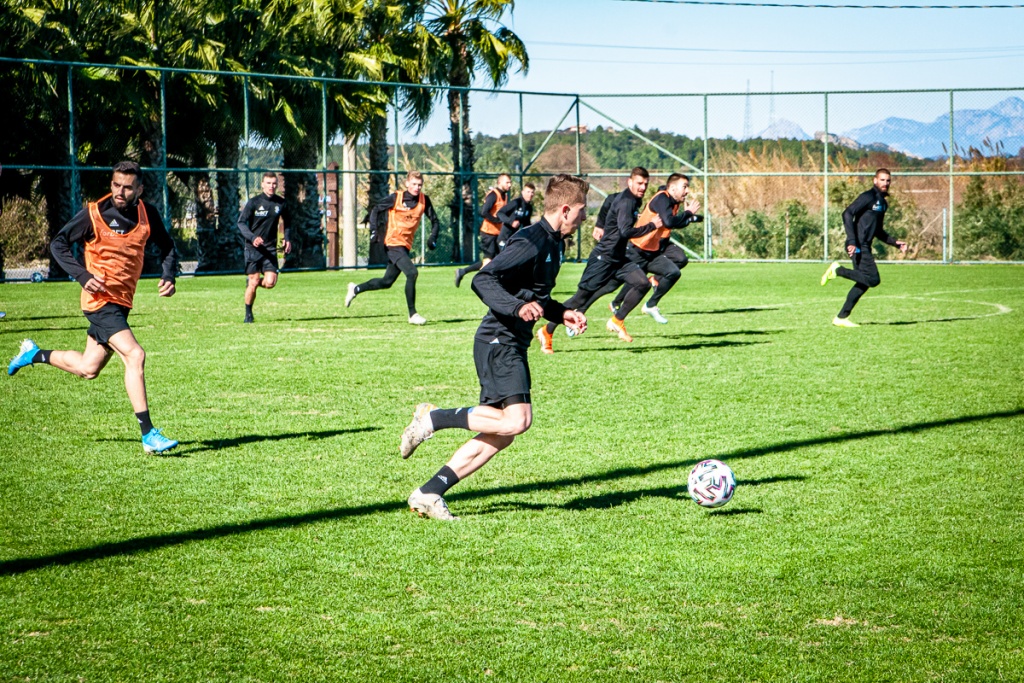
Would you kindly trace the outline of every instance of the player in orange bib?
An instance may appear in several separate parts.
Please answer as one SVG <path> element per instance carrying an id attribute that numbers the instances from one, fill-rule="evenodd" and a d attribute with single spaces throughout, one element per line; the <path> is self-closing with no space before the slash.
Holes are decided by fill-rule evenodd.
<path id="1" fill-rule="evenodd" d="M 371 240 L 382 240 L 386 248 L 389 261 L 383 277 L 375 278 L 361 284 L 349 283 L 344 306 L 349 307 L 358 294 L 363 292 L 391 288 L 400 273 L 404 273 L 406 277 L 405 295 L 409 313 L 409 324 L 422 325 L 427 322 L 417 311 L 415 306 L 417 269 L 410 256 L 415 233 L 419 228 L 421 217 L 426 216 L 433 228 L 425 246 L 431 250 L 435 249 L 439 230 L 439 222 L 429 197 L 422 192 L 423 178 L 421 173 L 414 171 L 408 174 L 405 184 L 405 192 L 395 192 L 373 208 L 370 214 Z"/>
<path id="2" fill-rule="evenodd" d="M 457 269 L 455 277 L 455 286 L 459 287 L 463 278 L 468 274 L 479 270 L 493 259 L 500 250 L 499 239 L 503 223 L 502 219 L 498 214 L 508 202 L 508 196 L 512 184 L 511 177 L 507 174 L 501 174 L 497 179 L 495 186 L 487 192 L 479 214 L 482 220 L 479 231 L 480 259 L 470 265 Z"/>
<path id="3" fill-rule="evenodd" d="M 159 296 L 170 297 L 175 293 L 177 258 L 173 242 L 163 224 L 157 209 L 141 201 L 143 187 L 138 163 L 123 161 L 114 166 L 110 193 L 77 214 L 53 239 L 50 250 L 60 266 L 82 286 L 81 307 L 90 324 L 85 351 L 41 350 L 32 340 L 25 340 L 18 355 L 9 363 L 8 374 L 13 376 L 20 368 L 37 363 L 48 364 L 85 379 L 95 379 L 115 352 L 125 365 L 125 387 L 142 432 L 142 441 L 145 452 L 163 452 L 179 445 L 152 426 L 144 378 L 145 352 L 134 336 L 127 322 L 138 280 L 142 273 L 145 247 L 151 242 L 159 248 L 162 273 L 158 288 Z M 71 246 L 76 243 L 83 244 L 84 264 L 73 256 Z"/>
<path id="4" fill-rule="evenodd" d="M 636 264 L 650 276 L 654 291 L 648 302 L 641 307 L 641 312 L 652 317 L 658 323 L 667 325 L 668 321 L 661 313 L 659 307 L 660 300 L 680 279 L 682 270 L 689 262 L 683 249 L 671 241 L 671 230 L 683 228 L 693 223 L 703 221 L 703 216 L 697 214 L 700 208 L 699 202 L 694 199 L 686 202 L 689 191 L 689 177 L 675 172 L 668 179 L 666 185 L 657 192 L 648 203 L 642 215 L 647 220 L 655 213 L 662 218 L 663 227 L 642 237 L 631 239 L 626 251 L 627 259 Z M 613 312 L 619 307 L 627 294 L 629 287 L 624 285 L 611 305 Z"/>

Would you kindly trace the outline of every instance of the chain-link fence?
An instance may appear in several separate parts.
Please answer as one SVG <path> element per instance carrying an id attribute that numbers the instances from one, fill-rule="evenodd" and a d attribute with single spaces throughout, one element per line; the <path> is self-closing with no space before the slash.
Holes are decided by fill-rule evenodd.
<path id="1" fill-rule="evenodd" d="M 460 89 L 279 76 L 3 59 L 8 117 L 0 132 L 0 267 L 8 280 L 61 277 L 49 259 L 48 242 L 84 204 L 109 192 L 110 166 L 125 158 L 143 166 L 144 198 L 158 209 L 177 244 L 184 273 L 241 272 L 243 255 L 237 224 L 241 205 L 259 192 L 264 173 L 275 173 L 288 208 L 292 249 L 285 268 L 367 267 L 382 264 L 382 254 L 369 243 L 368 209 L 401 188 L 407 171 L 421 171 L 440 227 L 435 251 L 425 248 L 432 225 L 425 219 L 413 242 L 414 259 L 426 265 L 475 261 L 480 204 L 500 173 L 512 175 L 514 197 L 526 181 L 538 185 L 535 216 L 539 215 L 545 179 L 554 173 L 583 173 L 592 183 L 590 216 L 566 256 L 584 260 L 593 246 L 591 227 L 603 197 L 622 188 L 631 167 L 644 165 L 653 175 L 649 195 L 674 171 L 687 174 L 706 219 L 673 236 L 695 257 L 710 260 L 829 260 L 844 255 L 843 209 L 870 184 L 876 167 L 894 173 L 886 230 L 912 245 L 907 255 L 880 248 L 880 258 L 936 262 L 1024 262 L 1024 89 L 806 93 L 734 93 L 662 95 L 587 95 Z"/>

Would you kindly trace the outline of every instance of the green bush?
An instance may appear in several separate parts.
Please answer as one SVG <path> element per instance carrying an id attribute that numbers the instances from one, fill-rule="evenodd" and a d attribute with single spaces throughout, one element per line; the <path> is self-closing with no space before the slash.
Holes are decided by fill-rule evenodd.
<path id="1" fill-rule="evenodd" d="M 987 185 L 985 177 L 975 176 L 969 180 L 962 203 L 956 208 L 957 258 L 970 259 L 1024 260 L 1024 183 L 1017 177 L 993 178 Z"/>
<path id="2" fill-rule="evenodd" d="M 776 205 L 769 211 L 752 210 L 739 217 L 733 226 L 738 241 L 747 257 L 785 259 L 787 226 L 789 233 L 789 258 L 819 258 L 821 251 L 821 218 L 810 215 L 806 206 L 798 200 L 787 200 Z"/>

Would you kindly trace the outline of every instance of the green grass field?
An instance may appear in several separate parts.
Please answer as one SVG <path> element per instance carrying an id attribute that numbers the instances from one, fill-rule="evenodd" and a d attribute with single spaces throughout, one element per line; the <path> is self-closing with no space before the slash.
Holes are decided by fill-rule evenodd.
<path id="1" fill-rule="evenodd" d="M 421 329 L 406 324 L 401 288 L 361 295 L 349 310 L 342 307 L 345 283 L 366 273 L 285 273 L 277 290 L 258 294 L 255 326 L 241 326 L 243 277 L 182 279 L 174 299 L 157 299 L 155 280 L 142 282 L 132 326 L 148 352 L 147 377 L 154 422 L 183 444 L 172 458 L 144 455 L 116 359 L 91 383 L 46 367 L 29 367 L 0 383 L 0 681 L 983 681 L 1024 680 L 1024 269 L 1015 267 L 882 266 L 883 285 L 865 296 L 853 317 L 864 326 L 846 331 L 829 325 L 847 290 L 845 280 L 818 286 L 822 265 L 692 265 L 663 304 L 668 326 L 634 314 L 629 346 L 604 331 L 606 301 L 594 306 L 589 333 L 571 341 L 559 330 L 554 357 L 530 350 L 536 418 L 532 430 L 447 496 L 460 524 L 418 519 L 405 508 L 405 497 L 446 461 L 466 433 L 443 431 L 403 462 L 396 449 L 414 404 L 427 400 L 449 407 L 473 405 L 479 395 L 470 348 L 483 307 L 468 287 L 452 288 L 452 269 L 427 269 L 420 277 L 420 311 L 431 323 Z M 82 348 L 86 336 L 75 284 L 0 285 L 0 344 L 5 362 L 26 336 L 49 348 Z M 730 505 L 712 512 L 690 502 L 684 484 L 694 462 L 719 458 L 732 466 L 740 484 Z M 582 267 L 562 270 L 558 295 L 573 291 Z"/>

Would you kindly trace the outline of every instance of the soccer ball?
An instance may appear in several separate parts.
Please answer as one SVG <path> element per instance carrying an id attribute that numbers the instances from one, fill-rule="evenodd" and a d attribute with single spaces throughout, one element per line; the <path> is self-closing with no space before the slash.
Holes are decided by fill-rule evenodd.
<path id="1" fill-rule="evenodd" d="M 688 476 L 688 490 L 691 497 L 699 506 L 710 508 L 714 508 L 722 506 L 729 502 L 733 495 L 736 485 L 735 477 L 731 469 L 721 461 L 709 459 L 696 464 Z"/>

